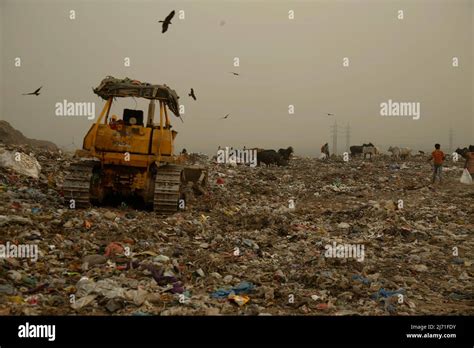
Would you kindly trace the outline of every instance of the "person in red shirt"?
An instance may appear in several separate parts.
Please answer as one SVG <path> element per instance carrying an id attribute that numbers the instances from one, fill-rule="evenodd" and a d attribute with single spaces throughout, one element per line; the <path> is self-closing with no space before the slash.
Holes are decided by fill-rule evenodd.
<path id="1" fill-rule="evenodd" d="M 432 160 L 434 165 L 433 168 L 434 172 L 433 173 L 433 177 L 432 181 L 434 185 L 437 175 L 439 179 L 440 184 L 442 180 L 442 169 L 443 163 L 445 159 L 445 154 L 440 149 L 440 144 L 435 144 L 435 149 L 432 153 L 430 159 L 429 157 L 428 162 Z"/>

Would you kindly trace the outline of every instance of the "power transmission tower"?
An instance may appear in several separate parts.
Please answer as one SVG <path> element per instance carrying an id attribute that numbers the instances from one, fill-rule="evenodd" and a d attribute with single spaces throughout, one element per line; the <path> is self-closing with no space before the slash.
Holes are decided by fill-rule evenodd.
<path id="1" fill-rule="evenodd" d="M 332 137 L 333 139 L 333 146 L 332 153 L 336 154 L 337 156 L 337 141 L 338 133 L 337 135 L 338 129 L 337 122 L 336 120 L 333 126 L 331 126 Z"/>
<path id="2" fill-rule="evenodd" d="M 350 137 L 351 133 L 350 135 L 351 129 L 349 124 L 348 122 L 346 129 L 346 150 L 348 153 L 350 146 Z"/>
<path id="3" fill-rule="evenodd" d="M 449 152 L 451 153 L 453 150 L 453 131 L 451 127 L 449 130 Z"/>

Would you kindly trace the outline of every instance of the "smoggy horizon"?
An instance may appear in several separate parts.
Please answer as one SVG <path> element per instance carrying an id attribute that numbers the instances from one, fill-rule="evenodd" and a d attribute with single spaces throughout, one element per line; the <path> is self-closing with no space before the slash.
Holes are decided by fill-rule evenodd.
<path id="1" fill-rule="evenodd" d="M 453 148 L 474 144 L 473 97 L 473 60 L 474 4 L 470 0 L 362 1 L 133 1 L 64 1 L 0 0 L 0 119 L 7 121 L 27 137 L 51 141 L 62 147 L 81 146 L 83 138 L 93 122 L 86 116 L 56 116 L 56 104 L 65 101 L 75 103 L 94 103 L 96 120 L 105 102 L 91 92 L 108 75 L 167 85 L 176 90 L 184 107 L 183 122 L 172 115 L 173 128 L 178 132 L 175 145 L 176 151 L 186 148 L 190 152 L 215 153 L 218 146 L 277 148 L 294 147 L 297 155 L 317 157 L 322 144 L 328 142 L 333 153 L 332 125 L 338 124 L 338 153 L 345 152 L 347 139 L 351 145 L 372 142 L 385 152 L 390 144 L 426 151 L 439 142 L 445 150 L 449 150 L 451 129 Z M 147 101 L 128 98 L 115 101 L 111 112 L 121 116 L 123 108 L 148 109 Z M 174 9 L 176 14 L 167 32 L 161 34 L 161 22 Z M 23 96 L 41 87 L 40 96 Z M 197 101 L 188 96 L 190 88 L 194 89 Z M 240 66 L 234 66 L 237 57 Z"/>

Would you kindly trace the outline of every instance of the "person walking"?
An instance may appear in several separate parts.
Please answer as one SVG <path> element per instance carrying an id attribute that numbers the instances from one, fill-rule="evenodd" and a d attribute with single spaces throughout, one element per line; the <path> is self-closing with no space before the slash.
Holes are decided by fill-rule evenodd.
<path id="1" fill-rule="evenodd" d="M 445 158 L 445 155 L 443 151 L 441 151 L 441 147 L 440 144 L 435 144 L 435 150 L 431 153 L 431 157 L 428 160 L 429 163 L 432 159 L 433 161 L 433 174 L 432 183 L 434 184 L 437 176 L 439 179 L 440 184 L 442 181 L 442 169 Z"/>

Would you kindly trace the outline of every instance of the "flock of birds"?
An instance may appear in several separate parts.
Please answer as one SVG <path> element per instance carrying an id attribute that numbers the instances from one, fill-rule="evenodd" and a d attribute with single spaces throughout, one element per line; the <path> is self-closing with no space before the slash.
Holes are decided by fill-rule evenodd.
<path id="1" fill-rule="evenodd" d="M 168 14 L 164 20 L 160 20 L 159 23 L 162 23 L 162 33 L 168 32 L 167 31 L 169 27 L 172 23 L 171 21 L 175 15 L 175 9 Z M 191 88 L 190 93 L 187 95 L 192 98 L 196 101 L 197 99 L 193 88 Z M 230 116 L 230 112 L 223 117 L 220 119 L 226 119 Z M 236 72 L 228 72 L 236 76 L 240 76 L 240 74 Z M 223 25 L 221 21 L 221 26 Z"/>
<path id="2" fill-rule="evenodd" d="M 172 23 L 171 21 L 175 15 L 175 9 L 168 14 L 164 20 L 160 20 L 157 22 L 162 23 L 162 33 L 163 33 L 167 32 L 169 27 Z M 40 95 L 40 91 L 42 87 L 41 85 L 41 87 L 35 90 L 34 92 L 29 93 L 25 93 L 22 95 L 33 95 L 37 96 Z M 195 100 L 196 102 L 197 98 L 195 92 L 193 88 L 192 87 L 188 96 Z M 240 76 L 240 74 L 236 72 L 229 72 L 229 73 L 234 75 L 235 76 Z M 223 117 L 219 119 L 226 119 L 230 116 L 230 112 Z M 334 114 L 328 113 L 327 112 L 327 116 L 335 116 Z"/>
<path id="3" fill-rule="evenodd" d="M 164 20 L 160 20 L 159 23 L 162 23 L 162 33 L 164 33 L 167 31 L 169 27 L 172 23 L 171 21 L 175 15 L 175 11 L 173 9 Z M 41 87 L 30 93 L 24 93 L 21 95 L 33 95 L 37 96 L 40 95 L 40 91 L 43 86 L 41 86 Z M 191 88 L 190 93 L 187 95 L 196 101 L 197 99 L 196 95 L 193 88 Z M 229 72 L 235 76 L 240 76 L 240 74 L 235 72 Z M 231 114 L 226 114 L 225 116 L 220 119 L 227 119 L 230 115 Z"/>

